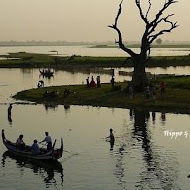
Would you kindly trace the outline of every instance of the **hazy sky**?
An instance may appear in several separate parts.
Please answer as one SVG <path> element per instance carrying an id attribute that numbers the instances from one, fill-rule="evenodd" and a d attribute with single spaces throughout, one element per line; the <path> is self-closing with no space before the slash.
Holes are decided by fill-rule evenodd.
<path id="1" fill-rule="evenodd" d="M 107 27 L 108 25 L 113 24 L 118 8 L 120 1 L 118 0 L 0 0 L 0 41 L 15 40 L 19 41 L 32 40 L 44 40 L 53 41 L 57 40 L 70 41 L 113 41 L 118 38 L 115 31 Z M 119 24 L 124 34 L 124 40 L 129 41 L 138 41 L 143 31 L 143 23 L 139 18 L 139 13 L 134 1 L 136 0 L 124 0 L 122 16 L 120 20 Z M 190 0 L 178 0 L 180 1 L 169 8 L 167 13 L 175 13 L 173 20 L 178 22 L 180 26 L 171 33 L 162 37 L 163 40 L 167 40 L 190 41 L 190 31 L 189 16 Z M 152 12 L 156 11 L 165 0 L 152 0 L 152 4 L 156 3 Z M 149 0 L 142 0 L 143 3 Z"/>

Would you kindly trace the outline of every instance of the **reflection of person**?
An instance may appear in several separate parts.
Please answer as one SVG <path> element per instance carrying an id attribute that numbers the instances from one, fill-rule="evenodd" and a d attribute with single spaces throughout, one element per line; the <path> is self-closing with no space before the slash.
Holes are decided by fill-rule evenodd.
<path id="1" fill-rule="evenodd" d="M 113 150 L 115 139 L 113 132 L 113 129 L 110 129 L 110 135 L 106 138 L 109 138 L 110 146 L 110 150 Z"/>
<path id="2" fill-rule="evenodd" d="M 52 142 L 51 135 L 50 137 L 48 132 L 45 132 L 46 137 L 44 138 L 45 139 L 40 142 L 46 142 L 47 144 L 47 150 L 51 150 L 52 146 Z"/>
<path id="3" fill-rule="evenodd" d="M 40 149 L 38 144 L 36 139 L 35 141 L 34 139 L 34 141 L 31 147 L 32 154 L 34 154 L 35 155 L 40 153 Z"/>
<path id="4" fill-rule="evenodd" d="M 10 104 L 8 108 L 8 116 L 12 115 L 11 114 L 12 108 L 12 104 Z"/>
<path id="5" fill-rule="evenodd" d="M 16 145 L 17 147 L 22 149 L 25 148 L 25 144 L 23 140 L 23 135 L 21 135 L 23 134 L 19 135 L 19 137 L 16 142 Z"/>

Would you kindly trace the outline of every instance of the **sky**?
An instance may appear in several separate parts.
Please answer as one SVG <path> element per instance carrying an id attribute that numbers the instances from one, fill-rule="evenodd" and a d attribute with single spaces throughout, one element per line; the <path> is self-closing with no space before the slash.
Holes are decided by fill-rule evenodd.
<path id="1" fill-rule="evenodd" d="M 117 38 L 117 33 L 112 29 L 107 26 L 114 23 L 114 20 L 117 13 L 120 0 L 0 0 L 0 41 L 8 41 L 12 40 L 17 41 L 39 40 L 46 41 L 60 41 L 85 42 L 98 41 L 96 42 L 105 41 L 115 41 Z M 142 35 L 144 28 L 144 24 L 140 18 L 138 9 L 135 5 L 135 0 L 124 0 L 123 4 L 122 13 L 119 22 L 119 26 L 123 34 L 123 41 L 139 41 Z M 179 27 L 172 32 L 161 37 L 163 40 L 176 41 L 190 41 L 189 30 L 190 32 L 189 14 L 190 0 L 178 0 L 178 2 L 170 6 L 165 14 L 175 13 L 172 19 L 174 21 L 178 21 Z M 150 12 L 150 16 L 155 15 L 165 1 L 166 0 L 152 0 L 152 11 Z M 143 4 L 149 0 L 142 0 L 143 7 L 143 8 L 146 13 L 146 4 Z"/>

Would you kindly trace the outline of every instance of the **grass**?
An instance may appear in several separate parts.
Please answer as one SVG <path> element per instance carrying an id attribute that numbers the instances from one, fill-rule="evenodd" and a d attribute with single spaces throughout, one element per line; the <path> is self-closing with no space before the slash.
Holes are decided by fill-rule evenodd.
<path id="1" fill-rule="evenodd" d="M 133 108 L 148 109 L 154 111 L 163 111 L 185 113 L 190 113 L 190 103 L 189 105 L 190 97 L 190 87 L 188 84 L 190 80 L 190 77 L 175 77 L 171 78 L 164 78 L 163 80 L 167 82 L 167 89 L 166 93 L 162 96 L 160 94 L 159 85 L 160 79 L 152 81 L 157 88 L 156 93 L 156 100 L 152 98 L 146 99 L 143 93 L 139 93 L 132 99 L 126 91 L 127 82 L 117 83 L 115 88 L 113 89 L 110 84 L 102 84 L 100 88 L 87 88 L 86 85 L 80 85 L 58 86 L 50 87 L 34 89 L 19 92 L 13 97 L 17 99 L 32 101 L 38 103 L 48 103 L 61 104 L 82 105 L 101 106 L 106 107 L 129 108 Z M 44 99 L 43 95 L 46 90 L 53 91 L 58 91 L 59 95 L 57 97 L 45 98 Z M 68 89 L 72 92 L 66 97 L 64 97 L 64 90 Z M 183 86 L 179 86 L 182 82 Z"/>
<path id="2" fill-rule="evenodd" d="M 20 68 L 25 67 L 30 67 L 32 68 L 37 67 L 37 68 L 41 67 L 64 68 L 74 68 L 72 67 L 79 68 L 90 68 L 94 67 L 95 68 L 99 67 L 103 68 L 114 67 L 116 68 L 121 67 L 132 67 L 133 65 L 132 60 L 128 57 L 129 58 L 123 57 L 97 57 L 79 56 L 75 55 L 71 57 L 59 56 L 53 56 L 50 54 L 38 54 L 22 52 L 17 52 L 19 53 L 10 53 L 7 55 L 0 55 L 0 57 L 8 58 L 4 60 L 0 60 L 0 67 L 3 68 L 12 68 L 16 67 Z M 157 67 L 180 66 L 190 66 L 190 56 L 156 56 L 157 57 L 153 57 L 147 62 L 146 67 Z"/>

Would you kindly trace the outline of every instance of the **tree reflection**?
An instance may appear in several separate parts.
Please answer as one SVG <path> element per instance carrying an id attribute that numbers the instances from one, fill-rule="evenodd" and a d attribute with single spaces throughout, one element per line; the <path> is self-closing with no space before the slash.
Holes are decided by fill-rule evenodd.
<path id="1" fill-rule="evenodd" d="M 152 188 L 156 188 L 161 186 L 163 189 L 167 189 L 167 187 L 170 187 L 170 189 L 179 189 L 177 182 L 177 167 L 176 162 L 173 156 L 169 153 L 161 149 L 161 147 L 156 147 L 156 145 L 154 145 L 154 140 L 153 142 L 152 137 L 148 123 L 149 121 L 150 115 L 149 111 L 141 110 L 134 110 L 134 126 L 132 134 L 132 137 L 137 139 L 137 140 L 142 142 L 142 148 L 144 152 L 143 157 L 145 161 L 146 165 L 146 170 L 141 173 L 140 176 L 143 179 L 139 183 L 138 185 L 142 187 Z M 156 114 L 152 113 L 152 120 L 155 121 L 155 115 Z M 165 119 L 165 115 L 164 113 L 164 117 Z"/>
<path id="2" fill-rule="evenodd" d="M 33 173 L 38 175 L 42 177 L 44 182 L 45 183 L 47 188 L 51 186 L 52 185 L 56 186 L 58 183 L 55 177 L 55 173 L 61 174 L 60 175 L 60 185 L 63 185 L 63 168 L 61 163 L 57 161 L 45 161 L 31 160 L 16 156 L 12 154 L 8 151 L 7 151 L 3 153 L 2 158 L 2 167 L 6 169 L 6 165 L 8 165 L 10 161 L 7 159 L 10 158 L 16 160 L 17 167 L 20 168 L 20 174 L 22 175 L 24 170 L 22 169 L 26 168 L 30 168 Z"/>

